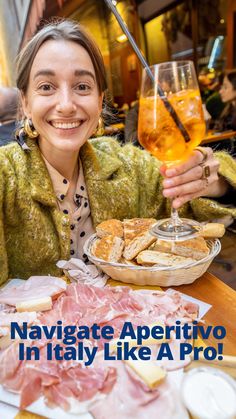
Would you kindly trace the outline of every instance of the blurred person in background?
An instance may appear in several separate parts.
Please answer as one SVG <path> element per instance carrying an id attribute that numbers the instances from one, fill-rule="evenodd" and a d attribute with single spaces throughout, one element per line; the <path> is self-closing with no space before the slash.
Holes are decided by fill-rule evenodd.
<path id="1" fill-rule="evenodd" d="M 221 98 L 222 102 L 226 104 L 215 125 L 214 128 L 220 131 L 232 130 L 236 131 L 236 70 L 231 70 L 233 71 L 226 72 L 223 79 L 223 83 L 219 91 Z"/>
<path id="2" fill-rule="evenodd" d="M 10 142 L 14 140 L 14 135 L 16 126 L 16 122 L 18 103 L 18 93 L 16 88 L 10 87 L 1 87 L 0 90 L 0 146 L 5 145 Z"/>
<path id="3" fill-rule="evenodd" d="M 213 128 L 216 120 L 219 118 L 226 104 L 222 101 L 221 96 L 219 92 L 220 88 L 223 83 L 224 75 L 222 72 L 218 74 L 217 79 L 218 82 L 216 88 L 215 86 L 215 91 L 206 99 L 205 104 L 207 110 L 210 115 L 211 115 L 210 128 Z"/>

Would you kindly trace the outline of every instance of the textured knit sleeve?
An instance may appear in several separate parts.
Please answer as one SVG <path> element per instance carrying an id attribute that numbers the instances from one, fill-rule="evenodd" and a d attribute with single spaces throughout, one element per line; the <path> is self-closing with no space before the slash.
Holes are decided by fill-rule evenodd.
<path id="1" fill-rule="evenodd" d="M 8 265 L 6 247 L 6 239 L 4 229 L 4 210 L 5 204 L 4 200 L 5 190 L 6 185 L 5 182 L 5 168 L 4 159 L 1 158 L 1 153 L 0 155 L 0 285 L 5 282 L 8 278 Z"/>
<path id="2" fill-rule="evenodd" d="M 218 159 L 220 163 L 219 174 L 227 180 L 231 186 L 232 190 L 232 200 L 230 203 L 228 199 L 227 205 L 223 204 L 221 199 L 215 198 L 200 198 L 192 200 L 189 204 L 184 205 L 181 209 L 181 216 L 186 215 L 188 216 L 191 211 L 192 216 L 200 221 L 211 220 L 229 215 L 236 218 L 236 208 L 234 204 L 235 200 L 234 196 L 236 192 L 236 160 L 226 152 L 217 152 L 213 154 Z"/>
<path id="3" fill-rule="evenodd" d="M 236 159 L 234 159 L 231 155 L 227 153 L 222 151 L 223 152 L 217 152 L 215 153 L 215 157 L 219 160 L 220 164 L 219 173 L 222 176 L 226 178 L 226 179 L 235 190 L 236 188 Z"/>

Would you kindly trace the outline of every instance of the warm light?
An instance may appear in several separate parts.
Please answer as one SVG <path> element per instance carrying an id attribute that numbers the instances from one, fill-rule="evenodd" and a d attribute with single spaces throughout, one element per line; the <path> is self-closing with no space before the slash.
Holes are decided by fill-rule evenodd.
<path id="1" fill-rule="evenodd" d="M 126 42 L 127 40 L 127 38 L 125 34 L 121 34 L 123 35 L 118 36 L 116 39 L 117 42 L 122 43 Z"/>
<path id="2" fill-rule="evenodd" d="M 117 1 L 116 0 L 112 0 L 113 5 L 116 6 L 117 5 Z"/>
<path id="3" fill-rule="evenodd" d="M 225 20 L 224 19 L 220 19 L 220 23 L 223 24 L 225 23 Z"/>

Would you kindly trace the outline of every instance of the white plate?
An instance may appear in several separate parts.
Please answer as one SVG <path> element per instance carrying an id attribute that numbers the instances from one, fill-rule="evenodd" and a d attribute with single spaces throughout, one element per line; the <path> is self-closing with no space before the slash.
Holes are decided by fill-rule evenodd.
<path id="1" fill-rule="evenodd" d="M 29 406 L 28 405 L 27 411 L 33 413 L 47 417 L 49 419 L 71 419 L 75 418 L 82 419 L 92 419 L 92 416 L 88 413 L 75 414 L 71 414 L 57 407 L 53 409 L 46 406 L 44 402 L 43 396 L 36 401 Z M 5 390 L 1 385 L 0 387 L 0 401 L 6 403 L 4 407 L 6 412 L 8 411 L 9 417 L 13 419 L 17 412 L 19 407 L 20 401 L 20 396 Z M 12 405 L 17 409 L 14 416 L 10 416 L 12 411 Z M 1 419 L 3 412 L 0 404 Z M 4 413 L 4 419 L 8 418 Z"/>

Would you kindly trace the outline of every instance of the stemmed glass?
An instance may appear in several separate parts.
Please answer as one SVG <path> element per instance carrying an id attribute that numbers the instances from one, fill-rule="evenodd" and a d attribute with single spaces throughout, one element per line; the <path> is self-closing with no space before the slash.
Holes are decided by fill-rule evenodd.
<path id="1" fill-rule="evenodd" d="M 189 157 L 193 149 L 200 144 L 204 136 L 205 130 L 205 125 L 200 94 L 194 67 L 192 61 L 181 61 L 177 62 L 168 62 L 154 65 L 143 70 L 139 107 L 138 136 L 141 145 L 154 156 L 164 163 L 167 167 L 178 165 Z M 171 218 L 162 220 L 155 224 L 151 231 L 154 235 L 165 240 L 172 240 L 179 241 L 188 239 L 196 236 L 199 230 L 199 223 L 193 220 L 187 219 L 180 219 L 178 215 L 178 211 L 172 207 L 171 212 Z"/>

